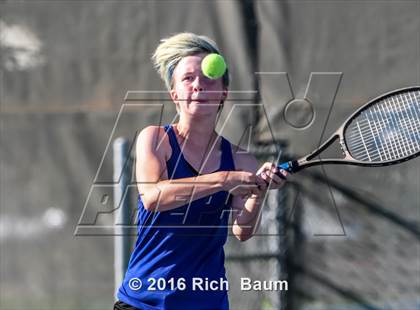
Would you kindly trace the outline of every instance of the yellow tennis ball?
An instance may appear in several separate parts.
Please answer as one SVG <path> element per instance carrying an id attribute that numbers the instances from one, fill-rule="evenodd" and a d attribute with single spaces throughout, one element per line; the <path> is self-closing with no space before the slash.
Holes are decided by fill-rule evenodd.
<path id="1" fill-rule="evenodd" d="M 221 55 L 214 53 L 213 53 L 204 57 L 201 63 L 201 68 L 204 75 L 211 79 L 217 79 L 221 77 L 225 74 L 226 70 L 226 64 L 224 59 Z"/>

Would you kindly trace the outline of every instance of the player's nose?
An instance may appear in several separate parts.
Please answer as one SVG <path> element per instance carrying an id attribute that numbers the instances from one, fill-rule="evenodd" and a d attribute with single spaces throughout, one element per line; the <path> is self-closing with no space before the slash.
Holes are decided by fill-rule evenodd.
<path id="1" fill-rule="evenodd" d="M 204 91 L 203 82 L 201 77 L 198 76 L 194 79 L 193 84 L 193 90 L 196 92 L 200 92 Z"/>

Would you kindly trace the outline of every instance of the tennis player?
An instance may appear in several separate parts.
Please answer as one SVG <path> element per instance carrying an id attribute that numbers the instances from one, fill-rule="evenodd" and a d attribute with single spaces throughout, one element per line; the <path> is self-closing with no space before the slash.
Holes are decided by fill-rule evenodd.
<path id="1" fill-rule="evenodd" d="M 215 131 L 217 116 L 228 94 L 229 78 L 228 70 L 220 79 L 210 79 L 204 76 L 201 70 L 201 60 L 210 53 L 220 53 L 216 44 L 209 38 L 190 33 L 181 33 L 162 40 L 152 58 L 156 68 L 165 82 L 179 115 L 179 122 L 163 126 L 151 126 L 142 130 L 138 137 L 136 145 L 136 175 L 139 193 L 138 208 L 138 236 L 125 277 L 117 295 L 119 300 L 114 304 L 114 309 L 229 309 L 224 260 L 224 246 L 230 226 L 235 237 L 242 241 L 249 240 L 258 228 L 262 201 L 267 190 L 280 188 L 285 181 L 276 174 L 288 175 L 286 171 L 278 171 L 275 164 L 267 162 L 260 167 L 254 156 L 234 146 Z"/>

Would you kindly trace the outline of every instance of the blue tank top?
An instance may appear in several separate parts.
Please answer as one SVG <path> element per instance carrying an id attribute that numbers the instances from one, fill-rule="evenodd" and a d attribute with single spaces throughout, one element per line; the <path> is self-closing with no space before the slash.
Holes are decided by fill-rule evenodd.
<path id="1" fill-rule="evenodd" d="M 150 212 L 145 209 L 139 195 L 138 202 L 138 235 L 134 250 L 131 256 L 126 274 L 117 295 L 118 299 L 139 309 L 201 309 L 229 309 L 227 286 L 223 282 L 227 282 L 224 265 L 224 247 L 227 237 L 231 200 L 227 192 L 221 191 L 171 210 L 160 212 Z M 165 125 L 165 129 L 173 152 L 167 163 L 168 179 L 176 179 L 197 176 L 198 174 L 184 158 L 171 125 Z M 220 168 L 216 171 L 227 171 L 234 170 L 234 164 L 230 143 L 222 137 L 221 147 L 222 151 Z M 205 285 L 211 281 L 219 284 L 215 290 L 206 289 Z M 181 282 L 185 283 L 184 287 Z"/>

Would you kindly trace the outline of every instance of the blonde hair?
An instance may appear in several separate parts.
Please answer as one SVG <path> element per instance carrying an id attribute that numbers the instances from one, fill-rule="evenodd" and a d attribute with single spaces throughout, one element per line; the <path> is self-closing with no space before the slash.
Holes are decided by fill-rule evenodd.
<path id="1" fill-rule="evenodd" d="M 172 77 L 175 68 L 179 62 L 184 57 L 202 53 L 214 53 L 221 54 L 219 49 L 216 43 L 208 37 L 185 32 L 186 33 L 179 33 L 167 38 L 162 39 L 161 42 L 152 56 L 152 60 L 155 68 L 164 82 L 168 90 L 173 89 L 173 81 Z M 223 85 L 228 88 L 229 85 L 229 74 L 227 69 L 223 77 Z"/>

